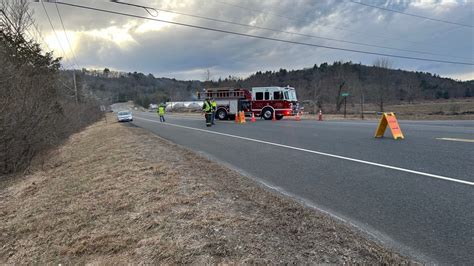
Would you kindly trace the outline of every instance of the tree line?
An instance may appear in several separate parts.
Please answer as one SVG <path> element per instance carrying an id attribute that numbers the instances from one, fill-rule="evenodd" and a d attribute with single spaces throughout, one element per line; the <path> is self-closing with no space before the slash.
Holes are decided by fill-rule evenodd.
<path id="1" fill-rule="evenodd" d="M 203 84 L 199 81 L 182 81 L 171 78 L 155 78 L 153 74 L 145 74 L 137 72 L 123 72 L 115 71 L 105 68 L 102 70 L 91 70 L 83 68 L 81 71 L 77 72 L 77 76 L 81 83 L 84 83 L 87 88 L 95 93 L 99 98 L 111 103 L 118 102 L 134 101 L 136 104 L 147 108 L 152 103 L 156 104 L 162 102 L 188 100 L 196 98 L 196 91 L 202 88 Z"/>
<path id="2" fill-rule="evenodd" d="M 342 106 L 343 98 L 340 93 L 349 93 L 351 101 L 377 104 L 380 111 L 384 111 L 384 105 L 396 103 L 412 103 L 427 100 L 472 97 L 474 93 L 474 81 L 468 81 L 464 82 L 442 77 L 425 72 L 415 72 L 392 68 L 392 62 L 384 57 L 374 61 L 372 66 L 357 64 L 350 62 L 334 62 L 333 64 L 323 63 L 319 65 L 315 64 L 312 68 L 290 71 L 283 69 L 276 71 L 257 72 L 245 79 L 241 79 L 230 77 L 212 82 L 211 86 L 228 86 L 245 87 L 266 86 L 270 85 L 295 87 L 300 101 L 313 103 L 320 108 L 325 108 L 338 112 Z"/>
<path id="3" fill-rule="evenodd" d="M 442 77 L 426 72 L 415 72 L 398 69 L 393 69 L 391 61 L 385 58 L 379 58 L 371 66 L 347 62 L 340 62 L 316 64 L 311 68 L 297 70 L 259 71 L 246 78 L 240 78 L 231 76 L 214 80 L 210 79 L 211 74 L 208 70 L 203 76 L 205 81 L 182 81 L 166 78 L 156 78 L 151 74 L 111 71 L 107 68 L 103 70 L 82 70 L 84 78 L 92 89 L 112 101 L 122 101 L 133 100 L 137 104 L 147 108 L 150 103 L 159 103 L 164 101 L 191 100 L 195 99 L 196 92 L 205 88 L 229 87 L 242 88 L 249 88 L 259 86 L 285 86 L 289 85 L 296 88 L 299 100 L 305 105 L 312 104 L 318 108 L 339 112 L 343 102 L 342 92 L 350 94 L 349 100 L 354 103 L 362 102 L 377 104 L 379 111 L 384 111 L 384 105 L 404 102 L 409 103 L 426 100 L 470 97 L 474 96 L 474 81 L 468 81 L 464 82 Z"/>
<path id="4" fill-rule="evenodd" d="M 33 159 L 38 156 L 47 153 L 54 147 L 63 141 L 71 134 L 99 119 L 101 115 L 96 98 L 82 90 L 76 90 L 65 81 L 61 71 L 61 58 L 57 58 L 50 52 L 44 52 L 38 43 L 25 37 L 25 29 L 34 23 L 27 0 L 14 0 L 12 1 L 2 1 L 0 6 L 5 16 L 0 25 L 0 168 L 0 175 L 13 173 L 27 169 Z"/>

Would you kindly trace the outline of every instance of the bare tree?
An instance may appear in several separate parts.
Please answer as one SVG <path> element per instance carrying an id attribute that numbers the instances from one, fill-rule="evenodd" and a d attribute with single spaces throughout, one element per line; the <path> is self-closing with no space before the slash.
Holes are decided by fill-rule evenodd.
<path id="1" fill-rule="evenodd" d="M 312 111 L 314 114 L 318 112 L 319 109 L 322 109 L 322 100 L 320 99 L 322 91 L 321 81 L 320 74 L 319 72 L 314 72 L 311 79 L 310 84 L 309 82 L 309 87 L 312 87 L 312 92 L 311 90 L 313 100 L 312 105 L 313 109 Z"/>
<path id="2" fill-rule="evenodd" d="M 393 66 L 393 62 L 387 58 L 379 58 L 374 61 L 373 66 L 376 67 L 377 79 L 379 80 L 379 84 L 376 91 L 377 102 L 382 113 L 384 110 L 384 104 L 386 101 L 389 93 L 390 87 L 389 89 L 390 83 L 390 70 Z"/>
<path id="3" fill-rule="evenodd" d="M 207 87 L 211 87 L 212 85 L 212 75 L 210 69 L 206 69 L 206 72 L 205 70 L 203 77 L 204 75 L 204 85 L 207 89 Z"/>
<path id="4" fill-rule="evenodd" d="M 211 71 L 208 69 L 207 68 L 204 74 L 204 78 L 206 82 L 212 81 L 211 80 L 212 76 L 211 75 Z"/>
<path id="5" fill-rule="evenodd" d="M 342 93 L 344 86 L 345 88 L 346 83 L 347 82 L 343 81 L 338 85 L 338 88 L 336 98 L 336 112 L 339 112 L 341 108 L 342 104 L 344 101 L 344 97 L 342 97 Z"/>
<path id="6" fill-rule="evenodd" d="M 374 61 L 373 66 L 375 66 L 384 69 L 391 69 L 393 67 L 393 63 L 390 59 L 386 58 L 379 58 Z"/>
<path id="7" fill-rule="evenodd" d="M 334 63 L 335 72 L 332 79 L 332 83 L 331 94 L 333 94 L 335 90 L 336 94 L 334 98 L 335 102 L 336 112 L 339 112 L 341 108 L 344 101 L 344 97 L 341 96 L 343 90 L 347 89 L 347 83 L 348 73 L 345 71 L 344 66 L 341 61 Z"/>
<path id="8" fill-rule="evenodd" d="M 418 79 L 413 75 L 407 75 L 407 77 L 405 77 L 405 84 L 407 93 L 406 97 L 408 101 L 408 103 L 413 103 L 415 99 L 419 98 L 421 93 L 420 88 L 420 83 Z"/>
<path id="9" fill-rule="evenodd" d="M 14 25 L 10 25 L 18 36 L 19 35 L 23 34 L 28 28 L 34 24 L 33 16 L 33 10 L 29 8 L 29 0 L 2 0 L 0 5 L 2 10 L 6 13 L 8 17 L 7 21 L 8 25 L 10 22 Z"/>

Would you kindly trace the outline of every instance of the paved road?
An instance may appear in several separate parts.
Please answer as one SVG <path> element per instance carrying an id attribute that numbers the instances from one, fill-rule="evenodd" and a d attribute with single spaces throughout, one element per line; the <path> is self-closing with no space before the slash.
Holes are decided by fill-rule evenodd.
<path id="1" fill-rule="evenodd" d="M 372 138 L 377 122 L 367 121 L 294 121 L 286 120 L 275 122 L 258 120 L 255 124 L 238 125 L 231 122 L 220 122 L 210 129 L 206 128 L 203 120 L 191 117 L 167 116 L 167 123 L 161 124 L 152 113 L 136 113 L 134 124 L 151 131 L 165 138 L 222 162 L 270 186 L 350 222 L 390 246 L 397 248 L 402 252 L 432 262 L 474 264 L 474 143 L 455 140 L 474 139 L 474 121 L 460 121 L 400 122 L 406 140 L 396 141 L 390 138 L 376 139 Z"/>

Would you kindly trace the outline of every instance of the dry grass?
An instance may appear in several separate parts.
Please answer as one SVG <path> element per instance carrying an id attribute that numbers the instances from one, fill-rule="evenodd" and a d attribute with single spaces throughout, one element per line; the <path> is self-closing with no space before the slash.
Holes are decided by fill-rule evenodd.
<path id="1" fill-rule="evenodd" d="M 396 112 L 398 119 L 411 120 L 474 120 L 474 99 L 467 98 L 466 99 L 435 100 L 431 101 L 419 102 L 411 104 L 386 105 L 383 109 L 387 112 Z M 361 120 L 360 107 L 358 104 L 350 105 L 348 103 L 347 110 L 347 115 L 344 119 L 343 112 L 343 108 L 337 115 L 335 112 L 323 113 L 323 120 L 339 120 L 343 119 L 352 120 Z M 364 119 L 370 120 L 379 119 L 380 117 L 375 114 L 380 108 L 374 104 L 366 104 L 364 107 Z M 312 114 L 304 114 L 301 119 L 316 120 L 319 116 Z M 289 120 L 294 118 L 285 118 Z"/>
<path id="2" fill-rule="evenodd" d="M 462 99 L 438 100 L 419 102 L 411 104 L 386 105 L 383 109 L 387 112 L 396 112 L 398 119 L 411 120 L 474 120 L 474 99 L 466 98 L 468 99 Z M 343 115 L 343 108 L 339 113 L 335 113 L 335 110 L 331 110 L 323 113 L 323 120 L 360 120 L 360 105 L 356 104 L 352 105 L 348 103 L 347 108 L 347 114 L 345 119 Z M 379 107 L 374 104 L 365 104 L 364 120 L 376 120 L 381 118 L 376 114 Z M 167 114 L 176 115 L 180 115 L 202 117 L 202 114 L 183 111 L 174 111 Z M 318 115 L 305 113 L 301 118 L 305 120 L 318 120 Z M 286 120 L 294 120 L 296 117 L 285 117 Z M 333 106 L 325 106 L 329 109 L 333 108 Z"/>
<path id="3" fill-rule="evenodd" d="M 451 100 L 439 100 L 414 104 L 405 104 L 388 106 L 391 112 L 396 112 L 398 116 L 404 119 L 438 119 L 442 120 L 449 119 L 455 119 L 470 120 L 474 119 L 474 99 L 453 99 Z"/>
<path id="4" fill-rule="evenodd" d="M 33 263 L 145 263 L 150 262 L 171 263 L 319 263 L 323 262 L 340 263 L 355 262 L 400 264 L 410 261 L 364 238 L 346 226 L 320 213 L 264 189 L 233 171 L 223 167 L 138 128 L 100 122 L 73 136 L 48 159 L 43 167 L 24 177 L 6 179 L 0 182 L 0 263 L 26 264 Z"/>

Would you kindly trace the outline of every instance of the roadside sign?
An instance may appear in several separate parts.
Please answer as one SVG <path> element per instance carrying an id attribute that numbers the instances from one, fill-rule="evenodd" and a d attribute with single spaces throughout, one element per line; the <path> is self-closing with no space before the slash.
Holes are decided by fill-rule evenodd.
<path id="1" fill-rule="evenodd" d="M 344 118 L 346 118 L 346 110 L 347 96 L 351 95 L 348 93 L 350 92 L 344 92 L 340 94 L 342 95 L 340 96 L 344 97 Z"/>
<path id="2" fill-rule="evenodd" d="M 380 121 L 377 128 L 375 135 L 376 138 L 380 138 L 384 136 L 384 133 L 388 125 L 392 134 L 393 138 L 396 139 L 401 138 L 399 139 L 404 139 L 403 133 L 402 132 L 400 128 L 396 117 L 394 113 L 392 112 L 390 113 L 383 113 Z"/>

